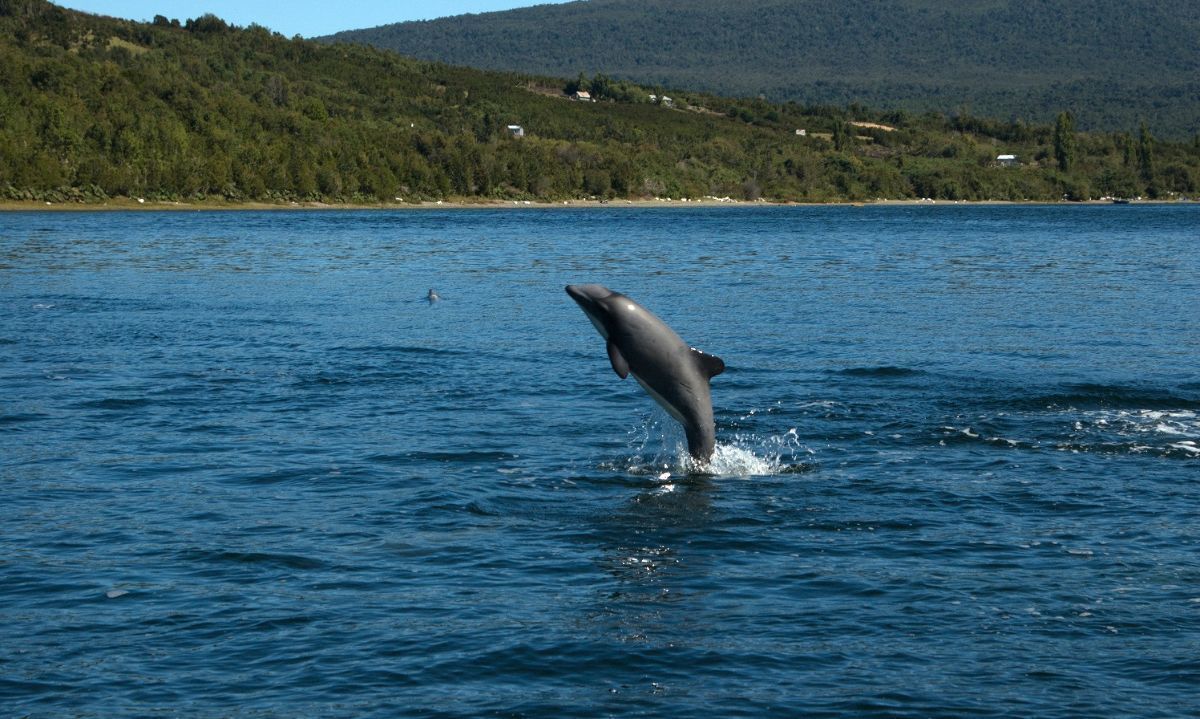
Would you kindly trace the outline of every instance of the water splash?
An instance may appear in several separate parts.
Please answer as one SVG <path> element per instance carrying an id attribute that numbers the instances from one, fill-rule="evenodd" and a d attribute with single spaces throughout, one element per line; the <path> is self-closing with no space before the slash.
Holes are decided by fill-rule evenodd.
<path id="1" fill-rule="evenodd" d="M 721 476 L 758 476 L 782 474 L 789 465 L 777 455 L 760 456 L 752 449 L 734 445 L 718 444 L 711 459 L 706 463 L 697 462 L 689 457 L 686 458 L 690 470 Z"/>
<path id="2" fill-rule="evenodd" d="M 802 446 L 796 429 L 792 428 L 782 435 L 765 437 L 741 433 L 717 442 L 713 455 L 707 463 L 697 460 L 688 454 L 682 428 L 660 410 L 648 415 L 629 433 L 631 454 L 624 463 L 624 470 L 634 475 L 651 476 L 663 482 L 689 474 L 704 474 L 722 477 L 742 477 L 765 476 L 811 471 L 813 451 Z"/>
<path id="3" fill-rule="evenodd" d="M 744 477 L 776 475 L 809 471 L 815 466 L 809 461 L 814 452 L 801 444 L 797 430 L 792 428 L 782 435 L 763 437 L 756 435 L 736 434 L 730 442 L 718 442 L 712 457 L 707 463 L 697 462 L 684 453 L 684 459 L 689 466 L 689 471 L 724 476 Z"/>

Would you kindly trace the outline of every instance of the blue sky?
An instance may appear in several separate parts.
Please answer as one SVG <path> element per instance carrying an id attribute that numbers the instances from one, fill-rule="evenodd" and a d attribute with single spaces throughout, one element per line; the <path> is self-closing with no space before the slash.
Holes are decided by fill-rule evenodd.
<path id="1" fill-rule="evenodd" d="M 298 34 L 309 37 L 328 34 L 342 30 L 363 28 L 410 20 L 427 19 L 469 13 L 489 12 L 565 0 L 436 0 L 425 2 L 406 0 L 344 0 L 340 2 L 325 0 L 254 1 L 250 0 L 56 0 L 56 4 L 81 11 L 128 19 L 150 21 L 156 14 L 184 21 L 210 12 L 235 25 L 243 26 L 256 23 L 289 37 Z"/>

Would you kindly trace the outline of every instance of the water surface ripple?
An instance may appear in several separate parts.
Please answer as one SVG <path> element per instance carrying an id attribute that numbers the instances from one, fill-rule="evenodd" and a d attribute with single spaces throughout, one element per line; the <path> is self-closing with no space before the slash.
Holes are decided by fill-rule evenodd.
<path id="1" fill-rule="evenodd" d="M 0 704 L 9 716 L 383 717 L 810 716 L 825 717 L 1174 717 L 1200 714 L 1200 324 L 1200 206 L 935 207 L 348 212 L 0 214 Z M 569 282 L 600 282 L 636 298 L 730 368 L 712 382 L 720 448 L 710 476 L 680 472 L 681 431 L 635 385 L 612 374 L 599 336 L 561 289 Z"/>

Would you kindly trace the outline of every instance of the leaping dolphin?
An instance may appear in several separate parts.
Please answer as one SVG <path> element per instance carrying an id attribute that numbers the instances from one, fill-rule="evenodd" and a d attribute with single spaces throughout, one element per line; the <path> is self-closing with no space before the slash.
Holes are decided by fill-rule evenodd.
<path id="1" fill-rule="evenodd" d="M 712 456 L 715 446 L 715 427 L 711 402 L 710 379 L 724 371 L 725 365 L 721 359 L 690 347 L 669 327 L 652 313 L 628 297 L 598 284 L 567 285 L 566 292 L 583 310 L 606 341 L 608 355 L 614 371 L 622 379 L 632 374 L 645 391 L 683 426 L 691 457 L 706 463 Z"/>

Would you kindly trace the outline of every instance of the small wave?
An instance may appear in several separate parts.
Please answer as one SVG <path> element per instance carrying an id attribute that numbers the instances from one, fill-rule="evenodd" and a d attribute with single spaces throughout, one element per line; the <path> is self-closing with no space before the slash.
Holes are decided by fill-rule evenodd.
<path id="1" fill-rule="evenodd" d="M 230 551 L 212 550 L 191 550 L 183 552 L 183 560 L 217 563 L 272 565 L 292 569 L 308 570 L 323 568 L 326 563 L 318 559 L 298 555 L 278 553 Z"/>
<path id="2" fill-rule="evenodd" d="M 1117 447 L 1134 454 L 1160 454 L 1167 457 L 1191 458 L 1200 455 L 1197 443 L 1200 439 L 1200 412 L 1189 409 L 1143 409 L 1139 410 L 1095 410 L 1083 413 L 1074 423 L 1072 440 L 1062 447 L 1075 450 L 1095 444 L 1108 452 Z"/>
<path id="3" fill-rule="evenodd" d="M 1200 448 L 1182 442 L 1163 445 L 1154 445 L 1132 442 L 1063 442 L 1053 448 L 1060 452 L 1075 454 L 1086 454 L 1106 456 L 1114 456 L 1137 455 L 1170 459 L 1190 460 L 1200 457 Z"/>
<path id="4" fill-rule="evenodd" d="M 334 351 L 339 351 L 353 353 L 362 353 L 374 355 L 391 355 L 395 354 L 406 355 L 428 355 L 455 356 L 471 354 L 462 350 L 402 345 L 360 345 L 356 346 L 345 346 L 334 348 Z"/>
<path id="5" fill-rule="evenodd" d="M 964 445 L 978 445 L 1009 449 L 1028 449 L 1033 448 L 1034 444 L 1023 440 L 1000 436 L 990 431 L 985 431 L 983 428 L 944 426 L 939 428 L 935 435 L 940 446 Z"/>
<path id="6" fill-rule="evenodd" d="M 147 406 L 151 404 L 151 400 L 144 398 L 106 398 L 106 399 L 81 402 L 76 405 L 77 408 L 84 409 L 115 410 L 127 410 L 136 409 Z"/>
<path id="7" fill-rule="evenodd" d="M 893 378 L 914 376 L 926 374 L 923 370 L 893 366 L 880 366 L 876 367 L 862 367 L 843 369 L 835 373 L 843 376 L 860 377 Z"/>
<path id="8" fill-rule="evenodd" d="M 403 367 L 392 369 L 380 369 L 372 367 L 350 367 L 340 371 L 324 372 L 296 378 L 293 383 L 293 387 L 300 390 L 347 387 L 356 387 L 392 383 L 398 381 L 412 381 L 414 374 L 410 369 Z"/>
<path id="9" fill-rule="evenodd" d="M 1122 434 L 1162 435 L 1168 437 L 1177 437 L 1200 438 L 1200 413 L 1192 410 L 1137 410 L 1085 412 L 1076 429 L 1085 429 L 1084 421 L 1093 427 L 1106 429 Z"/>
<path id="10" fill-rule="evenodd" d="M 1170 448 L 1179 450 L 1194 455 L 1200 455 L 1200 445 L 1199 447 L 1195 441 L 1182 441 L 1181 442 L 1173 443 L 1169 445 Z"/>
<path id="11" fill-rule="evenodd" d="M 428 511 L 441 513 L 442 512 L 457 514 L 465 513 L 479 516 L 494 517 L 503 516 L 502 512 L 478 501 L 472 501 L 464 504 L 452 503 L 444 503 L 434 504 L 428 507 Z"/>
<path id="12" fill-rule="evenodd" d="M 1196 447 L 1200 439 L 1200 412 L 1186 409 L 1163 410 L 1157 409 L 1078 409 L 1074 407 L 1049 407 L 1033 412 L 1005 413 L 1000 417 L 977 417 L 978 422 L 967 425 L 943 425 L 931 434 L 940 446 L 974 446 L 1013 450 L 1036 451 L 1040 450 L 1109 455 L 1140 455 L 1170 458 L 1194 458 L 1200 455 Z"/>
<path id="13" fill-rule="evenodd" d="M 341 386 L 345 385 L 350 386 L 358 384 L 360 379 L 357 375 L 332 375 L 324 374 L 311 377 L 298 378 L 293 384 L 293 387 L 298 390 L 324 387 Z"/>
<path id="14" fill-rule="evenodd" d="M 24 413 L 20 414 L 0 415 L 0 426 L 22 424 L 39 421 L 48 418 L 48 415 L 36 413 Z"/>
<path id="15" fill-rule="evenodd" d="M 1037 409 L 1060 407 L 1072 407 L 1080 409 L 1178 410 L 1200 410 L 1200 398 L 1181 395 L 1174 391 L 1156 388 L 1084 383 L 1064 386 L 1061 391 L 1037 396 L 1017 399 L 1013 404 L 1018 407 Z"/>
<path id="16" fill-rule="evenodd" d="M 240 475 L 232 480 L 238 484 L 251 485 L 265 485 L 284 484 L 311 480 L 315 475 L 313 471 L 307 468 L 285 468 L 283 469 L 274 469 L 253 473 Z"/>
<path id="17" fill-rule="evenodd" d="M 409 452 L 401 457 L 413 461 L 453 462 L 464 463 L 486 463 L 518 459 L 519 455 L 505 452 L 487 451 L 437 452 L 425 451 Z M 395 455 L 375 455 L 370 459 L 385 463 L 395 463 L 400 458 Z"/>

